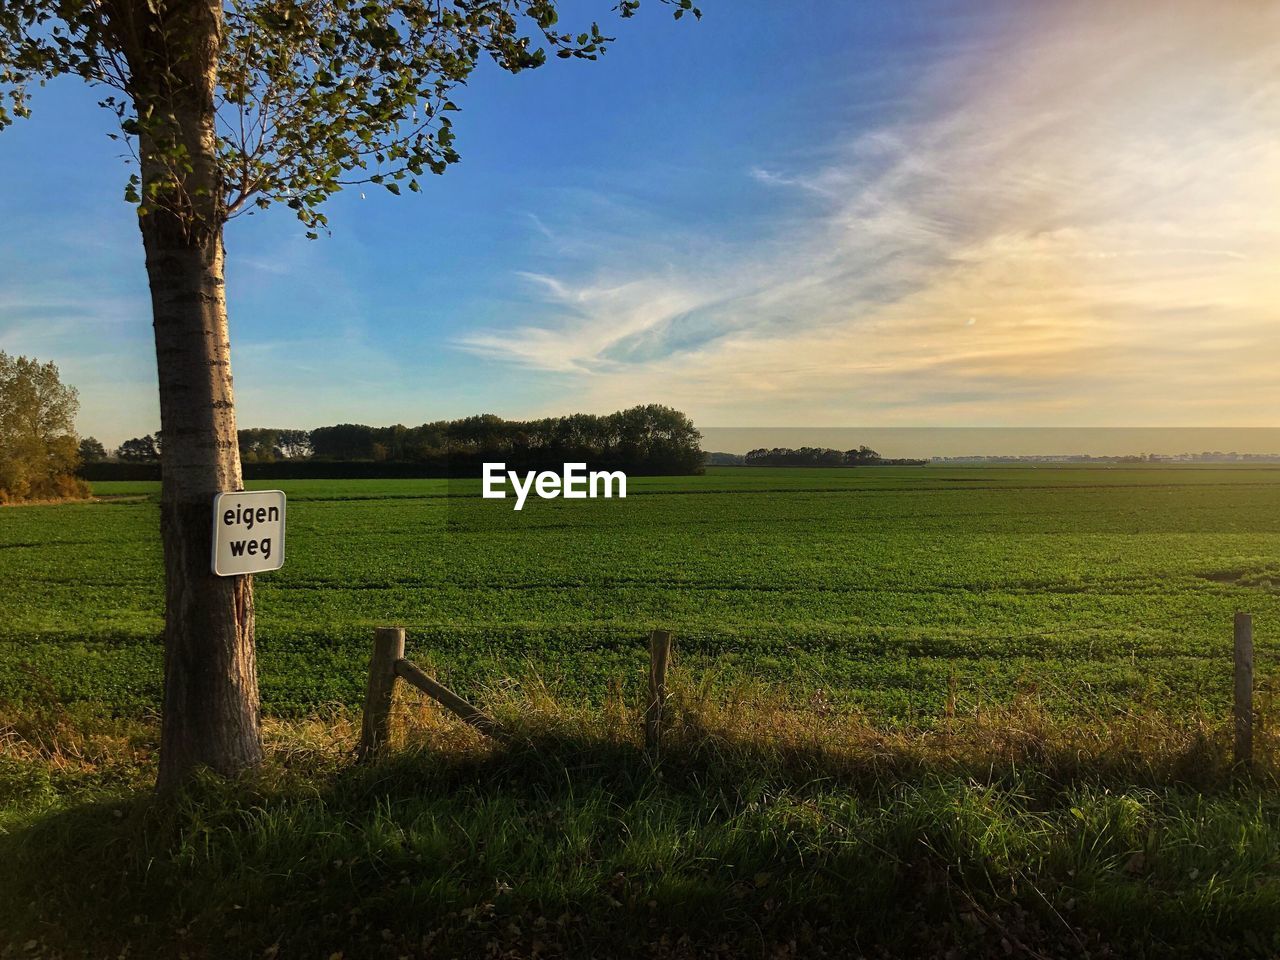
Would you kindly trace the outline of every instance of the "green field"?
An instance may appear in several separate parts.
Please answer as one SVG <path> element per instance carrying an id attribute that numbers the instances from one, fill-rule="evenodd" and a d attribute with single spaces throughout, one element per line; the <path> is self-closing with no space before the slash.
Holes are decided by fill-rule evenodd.
<path id="1" fill-rule="evenodd" d="M 632 478 L 627 500 L 530 501 L 522 512 L 478 496 L 478 483 L 425 480 L 275 482 L 290 495 L 285 568 L 257 579 L 259 658 L 265 710 L 278 715 L 304 714 L 323 704 L 359 704 L 373 626 L 399 624 L 409 628 L 409 654 L 473 695 L 534 674 L 568 700 L 600 701 L 613 680 L 636 686 L 644 672 L 643 636 L 654 625 L 676 632 L 681 669 L 719 688 L 762 682 L 802 701 L 815 693 L 885 721 L 936 717 L 953 675 L 964 702 L 1000 702 L 1032 689 L 1055 711 L 1106 710 L 1145 703 L 1219 712 L 1229 698 L 1232 612 L 1240 608 L 1255 614 L 1261 686 L 1273 683 L 1280 630 L 1280 469 L 1236 467 L 1060 468 L 927 468 L 832 470 L 718 468 L 699 478 Z M 162 601 L 156 484 L 100 483 L 95 503 L 5 509 L 0 516 L 0 701 L 49 696 L 131 715 L 157 706 L 160 690 Z"/>

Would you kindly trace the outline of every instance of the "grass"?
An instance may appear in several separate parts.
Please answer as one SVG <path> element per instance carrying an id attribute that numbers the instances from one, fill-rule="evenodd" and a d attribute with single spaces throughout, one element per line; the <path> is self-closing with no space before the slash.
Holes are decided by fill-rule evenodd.
<path id="1" fill-rule="evenodd" d="M 1239 607 L 1256 615 L 1261 683 L 1273 687 L 1280 589 L 1280 470 L 1256 467 L 1108 469 L 949 468 L 861 470 L 719 469 L 695 478 L 634 478 L 626 501 L 534 501 L 518 514 L 506 502 L 480 500 L 474 481 L 303 481 L 282 483 L 290 497 L 288 559 L 283 570 L 257 578 L 263 704 L 273 716 L 302 716 L 322 705 L 357 705 L 374 625 L 408 626 L 411 651 L 463 692 L 478 690 L 530 663 L 566 698 L 598 702 L 610 681 L 643 676 L 643 635 L 655 624 L 674 629 L 686 664 L 728 686 L 744 677 L 806 694 L 819 687 L 838 704 L 899 723 L 940 715 L 952 677 L 964 692 L 1005 701 L 1026 684 L 1038 684 L 1062 711 L 1173 702 L 1186 709 L 1222 710 L 1229 694 L 1231 615 Z M 49 680 L 60 700 L 103 704 L 135 716 L 159 703 L 161 601 L 155 485 L 100 484 L 99 494 L 139 499 L 7 511 L 0 526 L 0 576 L 10 588 L 0 598 L 0 700 L 26 697 L 32 669 Z"/>
<path id="2" fill-rule="evenodd" d="M 155 728 L 146 720 L 95 718 L 55 704 L 9 718 L 0 781 L 0 927 L 21 956 L 362 957 L 385 956 L 845 956 L 857 949 L 881 956 L 1271 956 L 1280 946 L 1280 794 L 1276 794 L 1275 735 L 1265 732 L 1254 778 L 1234 778 L 1225 764 L 1226 730 L 1210 718 L 1149 714 L 1064 724 L 1031 695 L 997 709 L 963 702 L 941 727 L 883 728 L 817 701 L 804 710 L 753 687 L 721 700 L 680 674 L 664 754 L 656 764 L 641 751 L 639 707 L 615 695 L 599 708 L 560 703 L 534 678 L 492 692 L 486 703 L 511 735 L 500 744 L 487 741 L 413 697 L 398 705 L 396 747 L 377 763 L 359 767 L 349 760 L 358 718 L 346 712 L 269 722 L 270 761 L 257 776 L 235 784 L 203 780 L 174 802 L 160 805 L 144 789 L 153 774 Z"/>
<path id="3" fill-rule="evenodd" d="M 243 782 L 200 781 L 172 804 L 153 800 L 161 599 L 155 484 L 98 484 L 99 502 L 5 510 L 0 523 L 0 879 L 0 956 L 376 957 L 1275 956 L 1280 950 L 1280 828 L 1275 697 L 1280 571 L 1280 470 L 1261 468 L 835 470 L 717 470 L 697 478 L 636 478 L 625 501 L 531 501 L 523 512 L 478 497 L 476 483 L 402 480 L 281 482 L 290 496 L 288 562 L 257 581 L 259 660 L 270 758 Z M 374 625 L 408 626 L 410 656 L 496 714 L 511 736 L 495 745 L 412 698 L 399 705 L 396 750 L 364 767 L 350 760 Z M 1261 726 L 1253 775 L 1228 769 L 1231 613 L 1254 613 Z M 655 763 L 638 746 L 645 631 L 661 624 L 677 634 L 676 709 L 663 757 Z"/>

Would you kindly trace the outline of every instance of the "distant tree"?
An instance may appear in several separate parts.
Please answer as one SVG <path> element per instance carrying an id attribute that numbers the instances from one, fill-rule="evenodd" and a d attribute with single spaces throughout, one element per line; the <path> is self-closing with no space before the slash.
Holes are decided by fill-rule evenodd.
<path id="1" fill-rule="evenodd" d="M 504 445 L 503 441 L 508 437 L 508 422 L 493 414 L 479 414 L 449 422 L 449 438 L 451 446 L 467 450 L 500 450 Z"/>
<path id="2" fill-rule="evenodd" d="M 238 445 L 242 462 L 274 462 L 280 454 L 279 443 L 279 431 L 271 428 L 254 428 L 238 430 Z"/>
<path id="3" fill-rule="evenodd" d="M 332 426 L 318 428 L 310 432 L 310 440 L 315 458 L 323 460 L 365 460 L 372 459 L 374 454 L 374 431 L 372 427 L 355 424 L 341 424 Z"/>
<path id="4" fill-rule="evenodd" d="M 797 449 L 787 448 L 758 449 L 750 451 L 744 460 L 747 465 L 791 466 L 839 466 L 850 462 L 846 454 L 832 448 L 810 447 L 802 447 Z"/>
<path id="5" fill-rule="evenodd" d="M 708 466 L 734 466 L 743 465 L 746 459 L 744 455 L 725 452 L 710 451 L 705 453 L 705 461 Z"/>
<path id="6" fill-rule="evenodd" d="M 42 363 L 32 358 L 9 355 L 0 350 L 0 501 L 45 498 L 84 497 L 88 488 L 73 476 L 78 460 L 78 446 L 74 428 L 74 419 L 79 407 L 77 391 L 61 382 L 59 371 L 53 363 Z"/>
<path id="7" fill-rule="evenodd" d="M 754 449 L 746 454 L 744 462 L 749 466 L 808 466 L 827 467 L 875 465 L 880 466 L 916 466 L 924 464 L 924 460 L 900 458 L 896 459 L 886 459 L 873 449 L 864 445 L 854 449 L 842 452 L 831 448 L 805 447 L 794 449 L 790 448 Z"/>
<path id="8" fill-rule="evenodd" d="M 864 445 L 856 449 L 846 451 L 843 457 L 844 462 L 848 464 L 858 464 L 877 463 L 882 460 L 880 454 L 874 450 Z"/>
<path id="9" fill-rule="evenodd" d="M 629 463 L 643 463 L 647 471 L 689 473 L 701 471 L 703 464 L 701 435 L 687 415 L 670 407 L 658 404 L 636 406 L 616 413 L 607 418 L 610 436 L 622 460 Z"/>
<path id="10" fill-rule="evenodd" d="M 96 463 L 107 459 L 107 452 L 102 443 L 91 436 L 81 439 L 78 449 L 80 463 Z"/>
<path id="11" fill-rule="evenodd" d="M 286 459 L 303 459 L 312 456 L 312 445 L 309 431 L 298 429 L 282 429 L 277 431 L 279 455 Z"/>
<path id="12" fill-rule="evenodd" d="M 771 465 L 769 466 L 799 465 L 803 463 L 800 452 L 790 448 L 756 448 L 747 453 L 744 461 L 746 465 L 752 466 Z"/>
<path id="13" fill-rule="evenodd" d="M 405 442 L 405 460 L 421 463 L 439 459 L 446 455 L 448 443 L 448 424 L 443 421 L 437 421 L 409 429 Z"/>
<path id="14" fill-rule="evenodd" d="M 150 434 L 143 437 L 130 439 L 123 442 L 117 450 L 117 456 L 122 461 L 132 463 L 152 463 L 160 461 L 160 446 L 155 436 Z"/>
<path id="15" fill-rule="evenodd" d="M 375 442 L 374 459 L 384 461 L 403 461 L 406 457 L 410 434 L 409 429 L 400 423 L 393 426 L 375 429 Z"/>
<path id="16" fill-rule="evenodd" d="M 272 428 L 247 428 L 238 430 L 238 444 L 241 460 L 245 462 L 272 462 L 283 459 L 302 459 L 310 456 L 312 451 L 310 431 L 298 429 Z"/>

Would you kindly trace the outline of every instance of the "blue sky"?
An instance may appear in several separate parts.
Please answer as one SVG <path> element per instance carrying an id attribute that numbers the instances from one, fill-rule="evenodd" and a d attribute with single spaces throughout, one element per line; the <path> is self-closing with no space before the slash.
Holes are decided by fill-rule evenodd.
<path id="1" fill-rule="evenodd" d="M 460 162 L 416 195 L 350 190 L 328 205 L 333 236 L 310 242 L 284 207 L 228 225 L 228 293 L 240 425 L 311 426 L 341 421 L 413 423 L 483 411 L 519 417 L 665 401 L 690 412 L 700 425 L 1274 425 L 1280 148 L 1279 20 L 1262 6 L 1177 2 L 1139 18 L 1137 3 L 845 3 L 834 0 L 705 0 L 703 21 L 678 23 L 651 1 L 633 21 L 613 22 L 608 2 L 567 4 L 563 21 L 600 19 L 618 39 L 600 63 L 558 62 L 514 77 L 484 68 L 457 97 Z M 64 80 L 37 94 L 34 117 L 0 134 L 0 348 L 55 361 L 82 395 L 80 430 L 112 444 L 159 426 L 141 241 L 121 191 L 129 170 L 94 91 Z"/>

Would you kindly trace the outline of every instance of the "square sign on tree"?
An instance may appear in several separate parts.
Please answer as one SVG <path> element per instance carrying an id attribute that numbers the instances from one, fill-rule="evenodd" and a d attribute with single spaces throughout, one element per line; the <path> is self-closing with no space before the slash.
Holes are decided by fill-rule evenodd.
<path id="1" fill-rule="evenodd" d="M 214 498 L 213 521 L 214 526 L 212 568 L 215 575 L 226 576 L 255 573 L 278 569 L 283 565 L 285 540 L 285 495 L 283 491 L 239 491 L 217 493 Z"/>

